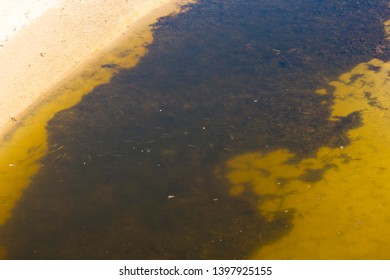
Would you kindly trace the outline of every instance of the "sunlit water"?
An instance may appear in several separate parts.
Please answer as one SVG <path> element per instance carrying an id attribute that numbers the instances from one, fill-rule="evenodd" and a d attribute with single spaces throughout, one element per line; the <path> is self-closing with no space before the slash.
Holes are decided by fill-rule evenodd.
<path id="1" fill-rule="evenodd" d="M 91 87 L 80 103 L 53 116 L 60 108 L 51 110 L 40 123 L 40 135 L 35 144 L 28 136 L 15 137 L 6 151 L 20 151 L 18 142 L 31 147 L 26 155 L 15 154 L 4 161 L 2 173 L 8 176 L 10 167 L 17 176 L 32 166 L 31 172 L 18 182 L 10 179 L 4 187 L 1 234 L 4 258 L 131 259 L 241 259 L 246 258 L 299 259 L 390 258 L 390 249 L 388 244 L 390 180 L 387 162 L 390 157 L 388 125 L 389 119 L 389 43 L 386 38 L 387 1 L 381 1 L 204 1 L 200 0 L 178 15 L 161 19 L 154 27 L 152 38 L 144 33 L 137 44 L 130 38 L 119 51 L 108 54 L 91 72 L 69 81 L 67 92 L 75 92 L 84 82 Z M 46 145 L 44 126 L 48 120 Z M 32 126 L 29 136 L 37 130 Z"/>

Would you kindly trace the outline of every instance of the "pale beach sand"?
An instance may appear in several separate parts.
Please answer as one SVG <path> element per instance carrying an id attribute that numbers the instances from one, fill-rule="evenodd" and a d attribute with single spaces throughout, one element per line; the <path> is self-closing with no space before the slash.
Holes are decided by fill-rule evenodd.
<path id="1" fill-rule="evenodd" d="M 2 0 L 0 6 L 0 141 L 10 128 L 16 125 L 20 117 L 32 107 L 42 95 L 79 66 L 84 61 L 125 33 L 136 22 L 154 10 L 165 5 L 175 5 L 184 2 L 176 0 L 39 0 L 32 1 L 14 0 Z"/>
<path id="2" fill-rule="evenodd" d="M 179 11 L 180 5 L 190 2 L 185 0 L 168 0 L 164 1 L 146 0 L 89 0 L 79 1 L 62 0 L 60 5 L 45 6 L 45 0 L 31 0 L 30 3 L 41 3 L 40 11 L 36 5 L 33 19 L 23 19 L 21 23 L 14 19 L 7 21 L 13 31 L 9 34 L 1 33 L 0 40 L 4 40 L 0 49 L 0 64 L 2 68 L 0 74 L 0 225 L 5 224 L 12 215 L 13 208 L 23 194 L 23 190 L 29 186 L 31 179 L 42 167 L 39 159 L 45 155 L 48 150 L 46 124 L 56 113 L 77 104 L 81 98 L 99 84 L 107 83 L 115 72 L 113 69 L 101 68 L 101 64 L 116 63 L 122 68 L 133 68 L 147 52 L 147 47 L 153 40 L 151 25 L 159 18 Z M 7 253 L 0 242 L 0 259 L 6 259 Z M 0 14 L 7 14 L 4 10 L 0 7 Z M 23 15 L 29 8 L 23 6 Z"/>

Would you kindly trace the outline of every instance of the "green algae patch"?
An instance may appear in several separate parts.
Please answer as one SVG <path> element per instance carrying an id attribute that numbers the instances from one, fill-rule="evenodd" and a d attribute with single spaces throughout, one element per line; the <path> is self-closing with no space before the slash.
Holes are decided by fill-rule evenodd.
<path id="1" fill-rule="evenodd" d="M 41 103 L 28 115 L 22 120 L 16 130 L 11 133 L 8 140 L 3 143 L 0 148 L 0 225 L 5 224 L 12 214 L 12 209 L 20 198 L 24 189 L 28 187 L 32 178 L 39 170 L 41 166 L 40 160 L 48 151 L 46 124 L 53 118 L 56 113 L 71 107 L 78 103 L 84 95 L 92 91 L 95 86 L 109 82 L 110 78 L 121 68 L 129 68 L 134 67 L 147 52 L 146 46 L 152 42 L 152 32 L 151 27 L 147 27 L 146 29 L 127 39 L 127 42 L 121 42 L 119 46 L 109 53 L 91 61 L 84 65 L 83 70 L 62 82 L 52 93 L 50 98 L 43 99 Z M 50 149 L 56 151 L 63 148 L 54 143 Z"/>
<path id="2" fill-rule="evenodd" d="M 361 2 L 350 5 L 336 1 L 298 1 L 292 5 L 288 2 L 275 4 L 264 1 L 211 1 L 207 0 L 192 9 L 185 15 L 165 18 L 157 28 L 147 57 L 134 69 L 119 71 L 108 84 L 97 87 L 78 104 L 57 114 L 48 124 L 50 146 L 47 155 L 40 160 L 42 167 L 13 211 L 12 219 L 1 229 L 1 238 L 11 259 L 211 259 L 238 259 L 253 256 L 254 250 L 271 243 L 276 244 L 283 237 L 298 229 L 297 217 L 303 212 L 307 216 L 322 203 L 316 185 L 339 166 L 354 160 L 342 154 L 351 141 L 345 133 L 361 124 L 360 112 L 354 112 L 346 117 L 328 119 L 334 92 L 328 83 L 361 62 L 369 60 L 383 39 L 375 11 L 363 19 L 357 11 L 370 4 Z M 107 71 L 120 68 L 114 61 L 108 61 L 100 66 Z M 215 175 L 214 166 L 222 167 L 227 159 L 239 155 Z M 322 193 L 331 194 L 331 190 L 321 189 Z M 226 191 L 231 181 L 230 196 Z"/>
<path id="3" fill-rule="evenodd" d="M 291 231 L 280 240 L 266 245 L 257 251 L 252 257 L 264 259 L 388 259 L 390 255 L 390 246 L 388 242 L 390 214 L 389 210 L 390 192 L 390 172 L 389 168 L 390 158 L 390 131 L 386 128 L 390 126 L 390 63 L 374 59 L 357 66 L 351 71 L 340 76 L 339 80 L 331 83 L 334 88 L 334 103 L 330 119 L 336 121 L 357 111 L 361 114 L 363 125 L 350 131 L 348 136 L 351 141 L 349 145 L 336 148 L 321 147 L 314 157 L 297 160 L 295 155 L 287 150 L 278 150 L 265 153 L 255 152 L 237 156 L 226 163 L 228 170 L 226 177 L 230 181 L 233 194 L 238 196 L 237 189 L 249 188 L 259 196 L 259 212 L 271 221 L 279 212 L 294 212 Z M 310 174 L 321 174 L 310 181 Z"/>
<path id="4" fill-rule="evenodd" d="M 38 173 L 42 165 L 39 161 L 50 151 L 57 151 L 64 148 L 55 144 L 48 148 L 46 125 L 53 118 L 56 113 L 71 107 L 80 102 L 83 96 L 93 90 L 93 88 L 101 84 L 107 83 L 113 75 L 120 68 L 127 68 L 134 67 L 147 52 L 146 46 L 152 42 L 152 33 L 151 26 L 133 36 L 129 37 L 126 42 L 122 42 L 118 47 L 108 54 L 101 56 L 85 65 L 83 70 L 62 82 L 52 93 L 51 98 L 43 99 L 41 103 L 35 107 L 35 109 L 22 120 L 20 125 L 10 135 L 7 140 L 0 146 L 0 226 L 5 224 L 12 215 L 12 211 L 14 207 L 23 194 L 23 190 L 28 187 L 34 175 Z M 0 246 L 0 259 L 6 258 L 6 253 Z M 61 155 L 66 158 L 66 153 Z M 111 64 L 114 67 L 106 67 Z"/>

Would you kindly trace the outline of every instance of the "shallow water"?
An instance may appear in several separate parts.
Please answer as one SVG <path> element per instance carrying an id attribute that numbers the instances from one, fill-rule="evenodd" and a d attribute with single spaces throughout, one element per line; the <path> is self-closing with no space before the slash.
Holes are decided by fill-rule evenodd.
<path id="1" fill-rule="evenodd" d="M 384 231 L 389 231 L 386 198 L 390 192 L 386 185 L 387 135 L 383 128 L 387 126 L 388 62 L 390 45 L 385 39 L 383 22 L 386 16 L 387 1 L 271 1 L 199 1 L 178 15 L 161 19 L 154 27 L 152 43 L 147 46 L 148 52 L 134 68 L 122 67 L 115 62 L 101 64 L 101 70 L 114 72 L 111 80 L 96 87 L 78 104 L 57 114 L 48 123 L 48 153 L 39 161 L 42 165 L 12 211 L 12 216 L 0 229 L 1 240 L 8 258 L 25 259 L 195 259 L 293 258 L 390 258 Z M 128 52 L 122 51 L 116 55 L 125 59 Z"/>

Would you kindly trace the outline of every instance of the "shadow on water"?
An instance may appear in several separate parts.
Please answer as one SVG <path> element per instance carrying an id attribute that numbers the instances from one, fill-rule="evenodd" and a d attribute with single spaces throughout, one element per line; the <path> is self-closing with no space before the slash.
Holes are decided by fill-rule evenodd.
<path id="1" fill-rule="evenodd" d="M 308 1 L 200 0 L 184 13 L 161 19 L 155 26 L 153 44 L 149 46 L 149 53 L 136 68 L 122 70 L 107 84 L 97 87 L 76 106 L 58 114 L 48 125 L 51 149 L 43 161 L 44 166 L 35 178 L 14 211 L 13 217 L 1 230 L 2 239 L 7 241 L 8 257 L 18 259 L 242 259 L 251 257 L 252 251 L 287 234 L 291 226 L 290 220 L 293 212 L 281 213 L 271 222 L 259 214 L 257 201 L 251 192 L 237 198 L 227 194 L 227 182 L 214 166 L 241 152 L 257 150 L 266 152 L 285 147 L 303 157 L 312 154 L 321 146 L 335 147 L 348 144 L 347 131 L 360 123 L 359 114 L 353 114 L 336 122 L 328 121 L 329 107 L 332 103 L 331 89 L 327 87 L 328 82 L 358 63 L 374 57 L 388 58 L 388 49 L 377 50 L 379 45 L 384 45 L 381 19 L 388 1 Z M 315 181 L 321 178 L 321 170 L 308 173 L 304 180 Z M 329 94 L 314 94 L 315 90 L 324 87 Z M 115 68 L 115 65 L 102 65 L 103 68 Z"/>

